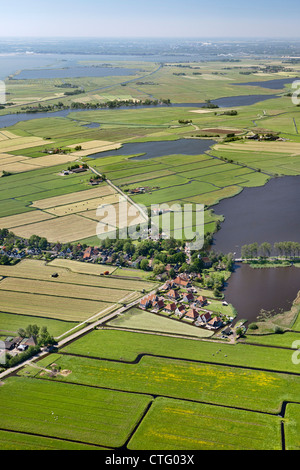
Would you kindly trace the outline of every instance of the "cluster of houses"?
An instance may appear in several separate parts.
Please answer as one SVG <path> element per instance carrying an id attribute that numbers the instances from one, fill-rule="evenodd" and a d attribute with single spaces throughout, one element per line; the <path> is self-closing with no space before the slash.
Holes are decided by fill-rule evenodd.
<path id="1" fill-rule="evenodd" d="M 11 355 L 15 355 L 25 351 L 31 346 L 36 346 L 36 341 L 34 337 L 27 338 L 17 337 L 9 337 L 4 341 L 0 341 L 0 354 L 4 352 L 4 351 L 9 353 Z"/>
<path id="2" fill-rule="evenodd" d="M 157 294 L 149 294 L 143 297 L 140 301 L 139 307 L 144 310 L 149 310 L 154 313 L 167 313 L 175 316 L 179 319 L 185 318 L 192 321 L 194 325 L 216 330 L 224 326 L 223 320 L 212 312 L 204 308 L 208 303 L 207 298 L 202 295 L 198 295 L 196 290 L 192 286 L 191 282 L 188 276 L 183 274 L 176 277 L 174 280 L 168 281 L 161 287 L 161 295 Z M 183 291 L 179 290 L 184 287 Z"/>

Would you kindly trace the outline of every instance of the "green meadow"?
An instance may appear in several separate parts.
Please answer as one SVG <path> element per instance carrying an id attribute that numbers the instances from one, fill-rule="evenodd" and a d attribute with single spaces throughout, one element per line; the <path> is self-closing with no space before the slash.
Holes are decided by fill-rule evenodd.
<path id="1" fill-rule="evenodd" d="M 23 377 L 13 377 L 6 380 L 0 391 L 2 409 L 1 414 L 1 427 L 13 433 L 5 445 L 14 445 L 13 440 L 14 432 L 18 432 L 47 438 L 56 438 L 100 446 L 111 447 L 118 447 L 125 443 L 131 432 L 136 425 L 150 401 L 151 397 L 144 395 L 129 394 L 61 383 L 36 380 Z"/>
<path id="2" fill-rule="evenodd" d="M 278 417 L 203 404 L 192 403 L 164 398 L 157 398 L 153 403 L 147 415 L 128 444 L 128 448 L 132 450 L 187 450 L 268 450 L 280 450 L 281 446 L 280 427 L 280 422 Z"/>

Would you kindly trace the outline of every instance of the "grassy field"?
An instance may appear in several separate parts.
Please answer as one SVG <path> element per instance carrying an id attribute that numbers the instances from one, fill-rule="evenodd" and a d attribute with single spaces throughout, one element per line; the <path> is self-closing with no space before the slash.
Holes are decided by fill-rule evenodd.
<path id="1" fill-rule="evenodd" d="M 162 337 L 158 335 L 147 335 L 140 333 L 121 331 L 115 331 L 104 330 L 91 332 L 88 337 L 84 337 L 65 347 L 63 351 L 69 354 L 74 354 L 85 355 L 86 351 L 89 351 L 88 355 L 94 357 L 130 361 L 135 361 L 138 355 L 142 353 L 152 355 L 152 354 L 190 360 L 209 362 L 220 364 L 229 364 L 233 366 L 248 367 L 273 371 L 288 372 L 298 372 L 299 366 L 292 363 L 292 351 L 284 349 L 271 348 L 267 350 L 268 354 L 262 354 L 262 348 L 255 346 L 240 343 L 236 345 L 226 343 L 222 344 L 215 341 L 201 341 L 186 339 L 166 337 Z"/>
<path id="2" fill-rule="evenodd" d="M 55 380 L 98 387 L 152 395 L 157 395 L 239 408 L 272 413 L 279 413 L 283 399 L 291 401 L 296 401 L 300 390 L 300 378 L 283 373 L 279 374 L 257 370 L 245 369 L 183 360 L 144 356 L 136 363 L 117 362 L 81 357 L 63 355 L 55 358 L 55 364 L 62 370 L 68 370 L 72 372 L 67 375 L 56 375 Z M 37 370 L 36 376 L 41 378 L 49 376 Z M 51 355 L 48 362 L 51 363 Z"/>
<path id="3" fill-rule="evenodd" d="M 41 451 L 44 450 L 48 451 L 51 450 L 67 450 L 72 451 L 77 450 L 97 450 L 106 449 L 100 447 L 87 444 L 83 444 L 77 443 L 70 441 L 57 439 L 56 437 L 52 438 L 30 435 L 23 433 L 11 431 L 0 431 L 1 450 Z"/>
<path id="4" fill-rule="evenodd" d="M 35 324 L 39 327 L 47 326 L 48 331 L 55 337 L 62 335 L 67 331 L 75 327 L 79 323 L 73 322 L 65 322 L 65 321 L 39 317 L 38 316 L 24 315 L 1 312 L 0 315 L 0 333 L 5 340 L 7 336 L 17 336 L 17 331 L 21 328 L 25 329 L 29 324 Z"/>
<path id="5" fill-rule="evenodd" d="M 133 279 L 121 279 L 118 277 L 98 275 L 105 270 L 106 272 L 106 266 L 85 264 L 86 263 L 79 263 L 83 265 L 78 267 L 78 263 L 71 260 L 62 260 L 61 266 L 57 260 L 48 264 L 41 260 L 25 259 L 14 266 L 8 266 L 0 265 L 0 276 L 24 278 L 29 279 L 50 281 L 54 283 L 59 283 L 63 282 L 69 284 L 73 284 L 85 286 L 90 286 L 123 289 L 130 291 L 134 291 L 151 290 L 156 284 L 147 280 Z M 58 273 L 58 277 L 52 277 L 53 273 Z"/>
<path id="6" fill-rule="evenodd" d="M 156 332 L 175 334 L 185 336 L 191 336 L 201 338 L 210 337 L 213 333 L 210 331 L 198 328 L 194 326 L 168 318 L 164 317 L 148 312 L 143 311 L 137 308 L 132 308 L 122 315 L 108 322 L 109 326 L 121 328 L 130 328 L 138 330 L 144 330 Z"/>
<path id="7" fill-rule="evenodd" d="M 128 444 L 128 448 L 132 450 L 183 450 L 187 449 L 212 450 L 277 450 L 281 448 L 280 426 L 279 417 L 269 416 L 256 413 L 206 405 L 162 398 L 156 398 L 145 418 Z"/>
<path id="8" fill-rule="evenodd" d="M 300 445 L 299 438 L 300 413 L 299 407 L 299 403 L 295 404 L 289 403 L 286 408 L 285 432 L 286 448 L 288 450 L 299 450 Z"/>
<path id="9" fill-rule="evenodd" d="M 48 438 L 54 437 L 64 440 L 74 440 L 82 443 L 100 446 L 117 447 L 125 443 L 131 432 L 152 398 L 143 395 L 129 394 L 70 385 L 54 382 L 32 380 L 28 378 L 14 378 L 7 379 L 0 391 L 1 401 L 1 428 L 14 433 L 9 436 L 6 446 L 15 445 L 13 441 L 15 431 L 27 433 L 35 438 L 36 435 Z"/>
<path id="10" fill-rule="evenodd" d="M 86 321 L 95 315 L 101 316 L 115 309 L 123 303 L 135 300 L 140 296 L 143 289 L 151 290 L 154 284 L 141 278 L 135 279 L 128 279 L 100 276 L 107 268 L 100 265 L 93 265 L 66 260 L 60 263 L 47 265 L 42 260 L 34 260 L 26 259 L 14 266 L 0 266 L 1 275 L 0 284 L 1 299 L 0 330 L 7 333 L 12 332 L 16 333 L 18 329 L 33 323 L 48 327 L 52 335 L 59 336 L 73 327 L 78 323 Z M 54 272 L 59 277 L 51 277 Z"/>

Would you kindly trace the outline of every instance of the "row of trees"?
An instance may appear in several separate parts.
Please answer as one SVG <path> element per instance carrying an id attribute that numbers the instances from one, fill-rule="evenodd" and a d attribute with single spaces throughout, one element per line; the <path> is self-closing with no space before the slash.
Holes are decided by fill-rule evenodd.
<path id="1" fill-rule="evenodd" d="M 264 242 L 259 245 L 256 242 L 248 245 L 243 245 L 241 249 L 241 255 L 243 259 L 251 259 L 259 257 L 266 258 L 271 256 L 275 256 L 289 258 L 293 258 L 300 257 L 300 243 L 291 241 L 284 241 L 282 242 L 277 242 L 272 245 L 272 244 L 268 242 Z"/>

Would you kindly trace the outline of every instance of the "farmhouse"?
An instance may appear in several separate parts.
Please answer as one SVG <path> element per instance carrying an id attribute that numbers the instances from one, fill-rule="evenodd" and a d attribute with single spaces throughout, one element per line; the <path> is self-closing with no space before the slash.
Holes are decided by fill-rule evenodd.
<path id="1" fill-rule="evenodd" d="M 145 188 L 141 187 L 137 187 L 139 188 L 131 189 L 129 192 L 132 194 L 140 194 L 145 192 Z"/>
<path id="2" fill-rule="evenodd" d="M 188 302 L 189 303 L 193 301 L 194 299 L 194 297 L 192 293 L 190 292 L 185 294 L 184 293 L 183 300 L 184 302 Z"/>
<path id="3" fill-rule="evenodd" d="M 25 351 L 28 347 L 35 346 L 37 344 L 35 339 L 32 335 L 30 338 L 24 338 L 18 346 L 17 349 L 20 351 Z"/>
<path id="4" fill-rule="evenodd" d="M 221 318 L 217 317 L 215 317 L 213 318 L 207 322 L 208 326 L 209 326 L 214 329 L 215 329 L 219 328 L 223 326 L 223 322 L 222 322 Z"/>
<path id="5" fill-rule="evenodd" d="M 158 311 L 164 308 L 165 304 L 163 299 L 159 299 L 161 300 L 155 301 L 153 303 L 153 309 L 156 311 Z"/>
<path id="6" fill-rule="evenodd" d="M 150 308 L 153 304 L 159 300 L 158 296 L 155 294 L 149 294 L 141 299 L 139 304 L 140 308 L 145 309 Z"/>
<path id="7" fill-rule="evenodd" d="M 205 297 L 201 295 L 197 297 L 196 302 L 198 305 L 202 307 L 203 306 L 207 304 L 207 300 L 206 297 Z"/>
<path id="8" fill-rule="evenodd" d="M 140 305 L 139 303 L 140 308 L 145 310 L 146 309 L 152 306 L 152 301 L 147 297 L 140 299 Z"/>
<path id="9" fill-rule="evenodd" d="M 206 312 L 206 313 L 200 315 L 200 318 L 202 322 L 207 323 L 211 320 L 211 316 L 210 312 Z"/>
<path id="10" fill-rule="evenodd" d="M 191 287 L 191 283 L 190 280 L 188 280 L 182 279 L 179 275 L 174 281 L 175 285 L 179 286 L 180 287 Z"/>
<path id="11" fill-rule="evenodd" d="M 176 307 L 177 308 L 175 303 L 171 303 L 173 304 L 169 304 L 164 307 L 165 312 L 170 313 L 174 313 L 176 311 Z"/>
<path id="12" fill-rule="evenodd" d="M 179 316 L 183 316 L 185 313 L 185 307 L 184 305 L 180 305 L 176 308 L 175 313 L 175 314 Z"/>
<path id="13" fill-rule="evenodd" d="M 167 297 L 171 299 L 176 300 L 180 298 L 180 296 L 178 292 L 172 289 L 172 290 L 169 291 L 166 295 Z"/>
<path id="14" fill-rule="evenodd" d="M 189 309 L 185 315 L 185 316 L 194 320 L 196 320 L 198 318 L 199 314 L 199 312 L 195 309 Z"/>

